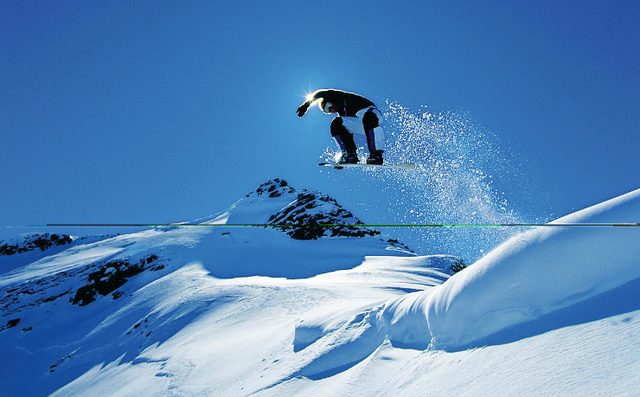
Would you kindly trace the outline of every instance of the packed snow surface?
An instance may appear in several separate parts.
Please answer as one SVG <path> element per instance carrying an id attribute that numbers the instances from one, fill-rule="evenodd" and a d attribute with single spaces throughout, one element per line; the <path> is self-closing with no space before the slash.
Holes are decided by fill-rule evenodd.
<path id="1" fill-rule="evenodd" d="M 0 256 L 0 378 L 4 395 L 105 396 L 271 396 L 294 395 L 342 396 L 455 395 L 635 395 L 640 376 L 640 227 L 541 227 L 513 237 L 474 264 L 452 276 L 457 259 L 443 253 L 419 257 L 399 241 L 374 230 L 349 227 L 330 232 L 313 227 L 313 223 L 357 224 L 360 219 L 320 192 L 293 189 L 279 179 L 260 186 L 224 212 L 202 219 L 202 227 L 160 228 L 91 240 L 76 239 L 65 248 Z M 640 189 L 556 220 L 561 223 L 640 222 Z M 224 224 L 271 222 L 274 227 L 258 228 L 229 227 Z"/>

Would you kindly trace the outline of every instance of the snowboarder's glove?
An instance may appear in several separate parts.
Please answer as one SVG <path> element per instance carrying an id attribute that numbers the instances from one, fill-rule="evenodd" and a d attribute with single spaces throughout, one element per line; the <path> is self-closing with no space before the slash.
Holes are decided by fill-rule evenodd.
<path id="1" fill-rule="evenodd" d="M 301 117 L 305 115 L 310 105 L 310 103 L 309 102 L 305 102 L 297 109 L 297 113 L 298 117 Z"/>

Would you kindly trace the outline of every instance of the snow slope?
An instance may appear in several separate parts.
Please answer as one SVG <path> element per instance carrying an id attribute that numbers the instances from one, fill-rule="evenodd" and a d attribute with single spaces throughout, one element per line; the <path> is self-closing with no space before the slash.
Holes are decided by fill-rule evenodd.
<path id="1" fill-rule="evenodd" d="M 621 286 L 640 277 L 640 228 L 610 227 L 542 227 L 512 238 L 481 259 L 466 271 L 456 275 L 431 296 L 425 308 L 435 348 L 457 349 L 481 340 L 510 326 L 534 320 L 546 314 L 565 308 Z M 640 218 L 640 189 L 559 219 L 555 223 L 613 223 L 638 222 Z"/>
<path id="2" fill-rule="evenodd" d="M 156 396 L 407 395 L 635 395 L 640 376 L 640 303 L 639 246 L 640 228 L 539 228 L 515 237 L 467 269 L 451 277 L 456 258 L 444 255 L 416 256 L 406 246 L 375 231 L 348 227 L 331 231 L 301 226 L 316 223 L 358 224 L 358 218 L 322 193 L 294 189 L 278 179 L 261 186 L 224 212 L 198 221 L 208 226 L 155 229 L 116 236 L 54 252 L 0 276 L 0 378 L 4 395 Z M 559 222 L 638 222 L 640 190 L 562 218 Z M 269 228 L 236 228 L 224 224 L 272 222 Z"/>

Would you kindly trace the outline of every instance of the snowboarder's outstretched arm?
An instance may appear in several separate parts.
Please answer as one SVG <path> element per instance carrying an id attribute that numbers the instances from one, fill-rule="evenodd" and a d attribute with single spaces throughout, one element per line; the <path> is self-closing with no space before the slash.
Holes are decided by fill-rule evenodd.
<path id="1" fill-rule="evenodd" d="M 305 115 L 311 105 L 312 104 L 318 100 L 324 98 L 324 97 L 329 90 L 319 90 L 308 96 L 305 102 L 298 108 L 297 113 L 298 117 L 301 117 Z"/>
<path id="2" fill-rule="evenodd" d="M 347 115 L 353 117 L 360 110 L 370 106 L 374 106 L 373 102 L 357 94 L 340 90 L 332 89 L 321 89 L 308 96 L 306 101 L 298 108 L 297 113 L 298 117 L 304 116 L 311 105 L 317 101 L 320 101 L 319 104 L 322 111 L 326 113 L 336 112 L 343 116 Z M 328 111 L 324 106 L 327 102 L 331 104 L 335 107 L 335 110 Z"/>

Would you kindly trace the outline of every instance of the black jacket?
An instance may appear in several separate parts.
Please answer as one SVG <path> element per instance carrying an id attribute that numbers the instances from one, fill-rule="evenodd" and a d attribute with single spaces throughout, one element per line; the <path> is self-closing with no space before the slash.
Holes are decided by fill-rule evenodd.
<path id="1" fill-rule="evenodd" d="M 339 109 L 339 114 L 342 116 L 348 116 L 355 117 L 356 113 L 361 110 L 368 107 L 375 106 L 373 102 L 357 94 L 339 90 L 331 89 L 324 89 L 313 92 L 313 95 L 298 108 L 298 116 L 301 117 L 306 113 L 310 105 L 320 99 L 320 108 L 323 109 L 326 102 L 330 102 Z"/>

